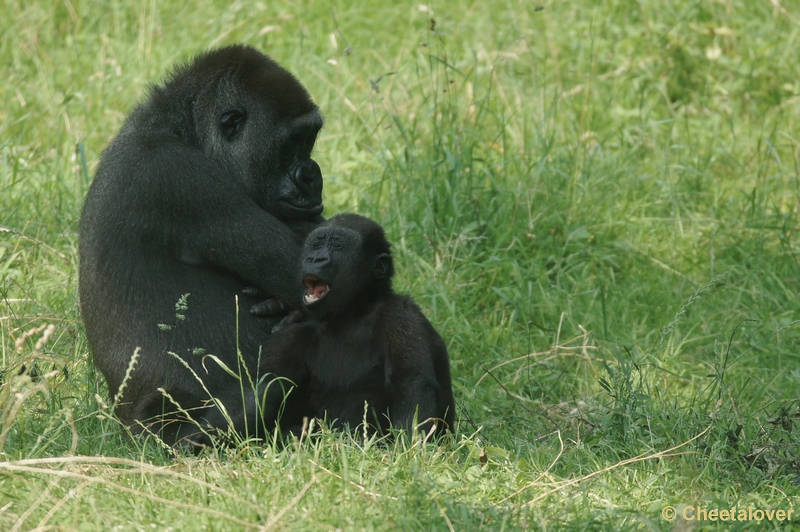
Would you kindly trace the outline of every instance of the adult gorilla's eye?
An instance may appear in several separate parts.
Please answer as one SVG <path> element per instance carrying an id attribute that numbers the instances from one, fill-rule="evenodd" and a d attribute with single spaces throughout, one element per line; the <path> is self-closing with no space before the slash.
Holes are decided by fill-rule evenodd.
<path id="1" fill-rule="evenodd" d="M 298 156 L 298 146 L 293 143 L 288 143 L 281 151 L 281 163 L 283 170 L 287 170 L 292 167 Z"/>
<path id="2" fill-rule="evenodd" d="M 245 122 L 246 115 L 244 111 L 239 109 L 233 109 L 225 112 L 220 116 L 220 123 L 224 136 L 229 140 L 233 139 L 240 131 Z"/>
<path id="3" fill-rule="evenodd" d="M 303 138 L 302 143 L 302 152 L 306 157 L 310 157 L 310 155 L 314 147 L 317 135 L 317 132 L 313 132 Z"/>

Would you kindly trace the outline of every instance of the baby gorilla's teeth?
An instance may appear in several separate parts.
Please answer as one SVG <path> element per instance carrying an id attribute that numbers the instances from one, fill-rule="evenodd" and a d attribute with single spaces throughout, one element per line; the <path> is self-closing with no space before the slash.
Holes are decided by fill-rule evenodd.
<path id="1" fill-rule="evenodd" d="M 315 302 L 318 298 L 317 296 L 312 293 L 310 294 L 306 294 L 305 297 L 305 302 L 307 303 L 311 303 Z"/>

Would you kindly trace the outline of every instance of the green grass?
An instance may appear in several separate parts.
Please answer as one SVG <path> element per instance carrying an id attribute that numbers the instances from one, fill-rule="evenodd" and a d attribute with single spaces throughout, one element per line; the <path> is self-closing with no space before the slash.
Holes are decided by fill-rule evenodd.
<path id="1" fill-rule="evenodd" d="M 305 2 L 267 3 L 235 2 L 7 2 L 0 5 L 0 481 L 0 530 L 315 529 L 502 530 L 559 529 L 673 529 L 660 515 L 664 505 L 800 510 L 800 201 L 800 8 L 795 2 L 691 1 L 441 2 L 425 12 L 415 3 Z M 169 67 L 208 47 L 246 41 L 268 53 L 302 79 L 327 119 L 315 152 L 325 176 L 326 216 L 351 209 L 383 223 L 397 253 L 397 289 L 414 297 L 448 343 L 459 421 L 454 439 L 439 447 L 404 441 L 387 446 L 335 433 L 287 448 L 243 447 L 219 455 L 171 460 L 152 442 L 126 442 L 108 411 L 109 393 L 91 364 L 77 304 L 77 219 L 97 158 L 149 82 L 160 81 Z M 736 523 L 739 528 L 765 529 L 765 523 Z"/>

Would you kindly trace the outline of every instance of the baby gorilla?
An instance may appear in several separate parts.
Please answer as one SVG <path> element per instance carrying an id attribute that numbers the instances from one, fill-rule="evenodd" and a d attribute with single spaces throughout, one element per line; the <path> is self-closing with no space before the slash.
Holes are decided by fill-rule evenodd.
<path id="1" fill-rule="evenodd" d="M 353 214 L 335 216 L 309 234 L 305 242 L 301 270 L 303 285 L 302 300 L 308 321 L 286 327 L 272 338 L 271 353 L 276 350 L 294 361 L 298 386 L 295 397 L 303 403 L 302 409 L 310 416 L 328 419 L 334 427 L 348 426 L 354 430 L 365 418 L 371 429 L 383 433 L 390 427 L 411 431 L 415 428 L 427 432 L 435 427 L 435 432 L 453 428 L 454 406 L 447 349 L 441 337 L 412 300 L 393 291 L 391 281 L 394 272 L 389 243 L 380 225 L 369 219 Z"/>

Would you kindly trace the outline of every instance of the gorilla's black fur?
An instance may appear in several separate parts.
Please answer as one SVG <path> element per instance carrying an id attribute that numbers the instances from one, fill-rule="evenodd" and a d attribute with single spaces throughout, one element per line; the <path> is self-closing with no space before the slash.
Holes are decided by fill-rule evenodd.
<path id="1" fill-rule="evenodd" d="M 297 407 L 309 416 L 325 417 L 336 426 L 348 425 L 354 430 L 365 418 L 365 401 L 369 406 L 366 417 L 371 429 L 383 432 L 390 427 L 428 431 L 435 425 L 437 432 L 453 428 L 455 415 L 447 349 L 441 337 L 412 300 L 393 291 L 391 281 L 394 270 L 389 244 L 380 225 L 369 219 L 353 214 L 335 216 L 313 231 L 306 240 L 301 266 L 302 294 L 298 291 L 297 298 L 302 298 L 309 320 L 286 328 L 275 336 L 275 342 L 268 347 L 270 356 L 285 362 L 287 372 L 299 385 L 295 397 L 305 404 Z"/>
<path id="2" fill-rule="evenodd" d="M 238 433 L 253 435 L 273 426 L 276 412 L 265 412 L 266 427 L 262 426 L 254 413 L 252 387 L 233 378 L 213 359 L 212 354 L 233 372 L 255 382 L 266 372 L 281 374 L 281 360 L 261 361 L 260 352 L 278 318 L 258 319 L 247 311 L 257 300 L 241 291 L 250 285 L 275 298 L 269 308 L 278 309 L 281 302 L 297 307 L 296 272 L 304 236 L 322 221 L 322 176 L 318 165 L 309 157 L 322 124 L 320 112 L 300 83 L 274 61 L 251 47 L 232 46 L 205 53 L 175 70 L 163 85 L 151 87 L 148 97 L 134 109 L 102 156 L 80 220 L 80 300 L 83 319 L 96 366 L 105 375 L 112 397 L 117 396 L 135 349 L 142 348 L 118 401 L 117 414 L 136 434 L 145 426 L 173 445 L 198 431 L 174 403 L 207 429 L 227 429 L 229 417 Z M 210 395 L 221 401 L 225 409 L 209 404 Z M 189 441 L 201 443 L 208 439 L 197 433 Z M 239 293 L 241 312 L 237 314 L 234 297 Z M 186 305 L 175 305 L 187 293 Z M 240 367 L 236 342 L 245 367 Z"/>

